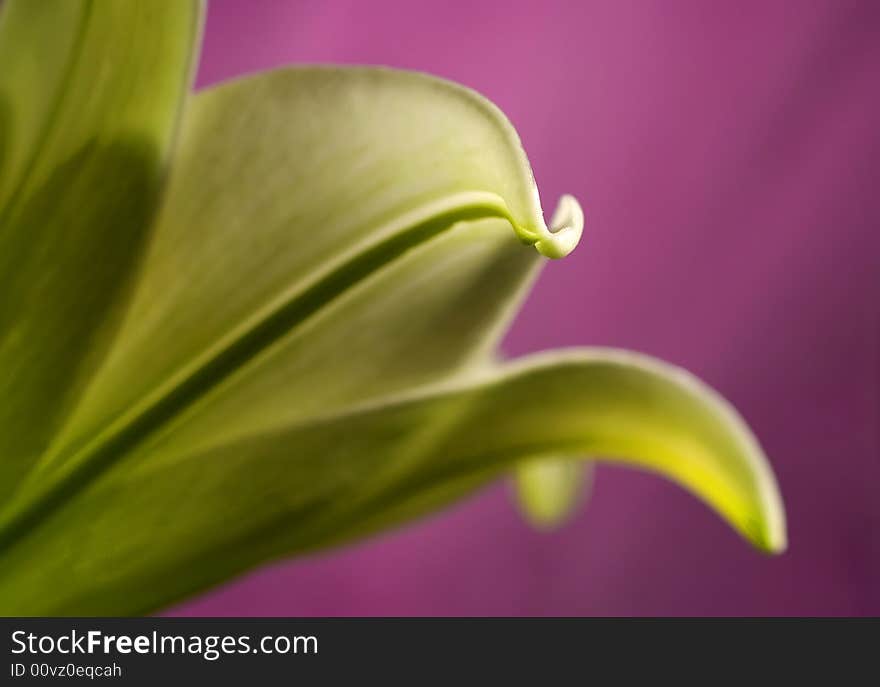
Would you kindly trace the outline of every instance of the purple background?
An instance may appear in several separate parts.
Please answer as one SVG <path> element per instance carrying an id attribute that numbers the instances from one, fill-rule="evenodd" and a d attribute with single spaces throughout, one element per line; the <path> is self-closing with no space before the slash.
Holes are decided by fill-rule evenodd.
<path id="1" fill-rule="evenodd" d="M 790 551 L 772 559 L 752 551 L 703 505 L 663 480 L 618 468 L 600 467 L 591 501 L 573 521 L 554 534 L 537 534 L 521 523 L 503 483 L 431 519 L 346 549 L 269 567 L 182 606 L 175 613 L 252 615 L 469 614 L 880 614 L 880 108 L 880 3 L 872 2 L 495 2 L 242 2 L 213 0 L 208 16 L 199 85 L 288 62 L 375 63 L 424 70 L 473 86 L 497 103 L 516 124 L 548 208 L 563 191 L 580 197 L 588 217 L 583 243 L 571 257 L 549 266 L 505 344 L 511 355 L 564 345 L 597 344 L 635 348 L 688 367 L 719 389 L 739 407 L 766 447 L 781 484 L 790 524 Z"/>

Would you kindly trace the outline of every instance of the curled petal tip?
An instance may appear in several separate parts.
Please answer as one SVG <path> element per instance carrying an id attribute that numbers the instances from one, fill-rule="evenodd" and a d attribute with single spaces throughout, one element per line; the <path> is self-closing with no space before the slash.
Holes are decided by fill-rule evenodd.
<path id="1" fill-rule="evenodd" d="M 552 217 L 549 229 L 544 229 L 541 236 L 535 245 L 538 251 L 543 255 L 549 258 L 556 259 L 567 256 L 576 246 L 581 238 L 584 222 L 583 210 L 577 200 L 572 196 L 567 194 L 562 196 Z"/>

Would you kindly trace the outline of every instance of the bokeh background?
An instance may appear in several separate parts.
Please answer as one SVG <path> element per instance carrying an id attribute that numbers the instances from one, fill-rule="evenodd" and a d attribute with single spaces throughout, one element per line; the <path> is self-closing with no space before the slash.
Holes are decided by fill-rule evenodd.
<path id="1" fill-rule="evenodd" d="M 498 485 L 439 515 L 348 548 L 265 568 L 171 611 L 198 615 L 621 614 L 880 614 L 880 3 L 840 1 L 477 2 L 213 0 L 209 7 L 198 86 L 290 62 L 372 63 L 423 70 L 464 83 L 484 93 L 507 113 L 521 135 L 547 207 L 563 192 L 575 193 L 586 208 L 585 240 L 570 258 L 549 265 L 505 343 L 511 356 L 563 345 L 602 344 L 637 349 L 685 366 L 719 389 L 740 409 L 763 443 L 779 478 L 789 517 L 790 550 L 776 559 L 756 553 L 695 499 L 663 480 L 621 468 L 599 467 L 591 499 L 570 523 L 551 535 L 532 532 L 518 517 L 508 485 Z"/>

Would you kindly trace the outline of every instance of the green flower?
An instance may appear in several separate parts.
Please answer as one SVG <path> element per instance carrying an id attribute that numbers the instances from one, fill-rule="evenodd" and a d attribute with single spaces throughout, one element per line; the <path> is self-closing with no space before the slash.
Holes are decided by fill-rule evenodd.
<path id="1" fill-rule="evenodd" d="M 255 75 L 191 95 L 189 87 L 201 26 L 201 4 L 179 0 L 116 2 L 7 0 L 0 21 L 0 460 L 0 613 L 15 614 L 126 614 L 150 611 L 274 558 L 337 544 L 430 512 L 515 469 L 524 507 L 539 524 L 556 522 L 575 499 L 577 456 L 617 461 L 659 472 L 696 494 L 761 550 L 785 548 L 784 512 L 773 476 L 758 444 L 734 410 L 693 376 L 640 354 L 601 349 L 574 349 L 499 363 L 497 345 L 542 265 L 573 250 L 584 219 L 576 200 L 565 196 L 547 227 L 527 160 L 512 126 L 494 106 L 472 91 L 425 75 L 375 68 L 291 68 Z"/>

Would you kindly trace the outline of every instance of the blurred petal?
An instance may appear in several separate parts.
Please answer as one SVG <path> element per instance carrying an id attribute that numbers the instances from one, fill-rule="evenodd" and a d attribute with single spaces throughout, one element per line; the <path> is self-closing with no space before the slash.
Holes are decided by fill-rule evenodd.
<path id="1" fill-rule="evenodd" d="M 577 506 L 586 496 L 592 482 L 592 465 L 577 458 L 552 457 L 527 461 L 517 466 L 514 477 L 518 502 L 527 520 L 540 529 L 552 529 L 562 524 L 574 511 Z"/>

